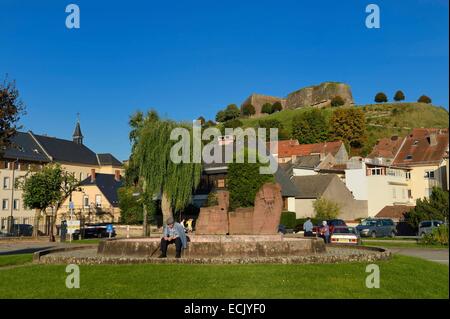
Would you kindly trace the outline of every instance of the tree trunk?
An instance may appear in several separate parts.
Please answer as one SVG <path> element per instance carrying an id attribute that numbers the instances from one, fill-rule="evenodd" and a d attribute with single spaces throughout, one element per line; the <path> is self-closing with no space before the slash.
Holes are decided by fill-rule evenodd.
<path id="1" fill-rule="evenodd" d="M 52 209 L 52 220 L 51 220 L 49 241 L 51 242 L 55 242 L 56 241 L 55 239 L 54 230 L 56 221 L 57 211 L 58 210 L 54 211 Z"/>
<path id="2" fill-rule="evenodd" d="M 36 238 L 38 237 L 38 233 L 39 223 L 40 215 L 41 211 L 38 209 L 36 209 L 35 212 L 35 217 L 33 231 L 33 237 Z"/>
<path id="3" fill-rule="evenodd" d="M 163 225 L 165 225 L 168 218 L 173 217 L 173 214 L 171 205 L 170 201 L 165 192 L 163 192 L 161 202 L 161 207 L 163 218 Z"/>
<path id="4" fill-rule="evenodd" d="M 146 237 L 148 236 L 148 216 L 147 209 L 145 203 L 143 205 L 143 236 Z"/>

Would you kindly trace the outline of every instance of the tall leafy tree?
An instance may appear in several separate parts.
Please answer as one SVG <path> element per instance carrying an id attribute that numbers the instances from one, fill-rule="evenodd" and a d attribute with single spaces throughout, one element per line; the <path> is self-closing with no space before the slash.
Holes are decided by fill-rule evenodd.
<path id="1" fill-rule="evenodd" d="M 292 137 L 298 140 L 302 144 L 309 144 L 322 142 L 327 140 L 329 128 L 328 122 L 324 114 L 318 109 L 314 109 L 309 111 L 303 112 L 299 114 L 292 119 Z"/>
<path id="2" fill-rule="evenodd" d="M 388 99 L 385 93 L 381 92 L 380 92 L 376 94 L 375 99 L 374 99 L 376 103 L 383 103 L 388 102 Z"/>
<path id="3" fill-rule="evenodd" d="M 266 104 L 263 104 L 261 109 L 261 113 L 270 114 L 271 114 L 273 113 L 273 109 L 272 104 L 268 103 L 264 103 Z"/>
<path id="4" fill-rule="evenodd" d="M 254 115 L 256 111 L 254 106 L 251 104 L 245 104 L 242 108 L 242 114 L 245 116 L 249 116 Z"/>
<path id="5" fill-rule="evenodd" d="M 272 112 L 277 112 L 282 111 L 283 108 L 281 103 L 282 102 L 279 101 L 275 102 L 272 106 Z"/>
<path id="6" fill-rule="evenodd" d="M 412 226 L 417 229 L 420 222 L 424 220 L 437 220 L 448 221 L 449 215 L 449 193 L 438 187 L 434 187 L 431 194 L 429 198 L 418 199 L 416 202 L 416 207 L 404 214 L 405 220 Z"/>
<path id="7" fill-rule="evenodd" d="M 425 95 L 423 95 L 419 97 L 418 102 L 420 103 L 424 103 L 431 104 L 432 102 L 431 98 Z"/>
<path id="8" fill-rule="evenodd" d="M 19 186 L 23 191 L 23 197 L 24 205 L 29 208 L 35 210 L 35 217 L 33 235 L 37 237 L 40 216 L 45 213 L 48 209 L 52 208 L 52 221 L 50 237 L 51 242 L 55 240 L 53 232 L 56 219 L 56 213 L 61 207 L 63 203 L 74 191 L 79 190 L 79 183 L 74 174 L 63 170 L 59 164 L 51 164 L 45 166 L 42 170 L 35 172 L 31 172 L 25 176 L 25 179 L 20 181 Z"/>
<path id="9" fill-rule="evenodd" d="M 361 148 L 367 140 L 366 131 L 366 124 L 364 112 L 358 108 L 341 108 L 335 110 L 330 120 L 330 135 L 331 139 L 336 140 L 341 140 L 352 147 L 357 148 Z"/>
<path id="10" fill-rule="evenodd" d="M 193 163 L 192 158 L 192 142 L 193 134 L 190 134 L 190 138 L 191 158 L 189 163 L 174 163 L 171 158 L 171 149 L 178 142 L 170 140 L 172 130 L 182 125 L 168 120 L 146 123 L 139 134 L 139 140 L 133 155 L 139 168 L 139 176 L 142 178 L 146 192 L 155 195 L 161 195 L 161 207 L 164 221 L 169 217 L 173 216 L 173 210 L 179 210 L 184 208 L 188 204 L 191 199 L 192 193 L 195 189 L 200 181 L 201 169 L 201 163 Z"/>
<path id="11" fill-rule="evenodd" d="M 399 90 L 395 93 L 394 98 L 394 99 L 397 103 L 398 102 L 405 100 L 405 96 L 403 92 L 400 90 Z"/>
<path id="12" fill-rule="evenodd" d="M 0 157 L 2 152 L 6 147 L 10 145 L 10 138 L 21 128 L 18 124 L 20 117 L 25 113 L 25 107 L 23 103 L 19 98 L 19 92 L 16 87 L 14 81 L 9 82 L 6 78 L 3 83 L 0 83 Z"/>

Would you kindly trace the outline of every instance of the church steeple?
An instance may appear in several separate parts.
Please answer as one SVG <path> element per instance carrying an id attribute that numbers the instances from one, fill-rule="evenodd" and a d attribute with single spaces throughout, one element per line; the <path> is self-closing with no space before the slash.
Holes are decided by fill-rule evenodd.
<path id="1" fill-rule="evenodd" d="M 78 144 L 83 144 L 83 136 L 81 130 L 79 118 L 79 114 L 78 113 L 78 118 L 74 133 L 73 134 L 73 142 L 77 143 Z"/>

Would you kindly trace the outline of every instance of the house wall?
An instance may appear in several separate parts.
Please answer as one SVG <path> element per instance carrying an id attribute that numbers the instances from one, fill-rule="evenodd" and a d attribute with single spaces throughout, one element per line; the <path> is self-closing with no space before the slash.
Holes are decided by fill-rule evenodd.
<path id="1" fill-rule="evenodd" d="M 337 217 L 346 220 L 353 220 L 359 218 L 363 218 L 368 217 L 368 204 L 367 200 L 356 200 L 350 191 L 340 179 L 334 179 L 329 186 L 322 195 L 322 197 L 338 204 L 342 213 Z"/>
<path id="2" fill-rule="evenodd" d="M 408 197 L 408 192 L 411 188 L 413 181 L 406 178 L 406 171 L 402 170 L 396 170 L 398 171 L 396 176 L 390 175 L 366 175 L 366 165 L 363 163 L 361 168 L 346 170 L 346 185 L 353 195 L 358 200 L 367 200 L 368 217 L 374 217 L 383 207 L 390 205 L 396 205 L 400 204 L 405 205 L 414 205 L 415 201 L 411 198 Z"/>
<path id="3" fill-rule="evenodd" d="M 17 188 L 14 189 L 14 197 L 12 193 L 12 187 L 14 186 L 13 175 L 13 170 L 8 168 L 4 168 L 0 170 L 0 230 L 4 225 L 6 228 L 6 220 L 11 214 L 11 208 L 15 199 L 18 204 L 14 210 L 13 206 L 13 218 L 25 218 L 34 217 L 34 210 L 26 209 L 24 206 L 22 197 L 23 195 L 23 191 Z M 20 163 L 19 169 L 16 168 L 14 172 L 14 179 L 22 178 L 28 173 L 27 169 L 24 169 L 23 163 Z M 8 187 L 4 188 L 4 179 L 9 177 L 9 183 Z M 6 209 L 3 209 L 3 200 L 7 200 L 8 206 Z"/>
<path id="4" fill-rule="evenodd" d="M 81 214 L 89 219 L 89 215 L 92 221 L 101 221 L 110 222 L 118 221 L 120 217 L 120 209 L 117 207 L 113 207 L 106 197 L 102 193 L 96 185 L 91 185 L 87 186 L 83 186 L 81 191 L 73 192 L 72 195 L 72 200 L 74 204 L 74 214 L 78 219 Z M 63 218 L 68 218 L 70 215 L 70 206 L 69 208 L 70 198 L 67 198 L 57 213 L 57 220 L 59 221 Z M 101 207 L 97 207 L 96 202 L 96 197 L 100 195 Z M 87 196 L 89 204 L 88 206 L 84 206 L 84 197 Z M 104 214 L 95 214 L 103 211 Z"/>
<path id="5" fill-rule="evenodd" d="M 287 200 L 288 211 L 292 212 L 296 212 L 296 201 L 295 197 L 288 197 Z"/>
<path id="6" fill-rule="evenodd" d="M 345 164 L 348 160 L 348 154 L 346 149 L 344 145 L 345 144 L 342 144 L 339 150 L 334 156 L 335 160 L 336 160 L 336 164 Z"/>
<path id="7" fill-rule="evenodd" d="M 410 184 L 412 195 L 414 201 L 421 198 L 425 197 L 429 197 L 431 191 L 433 186 L 437 186 L 445 188 L 447 184 L 446 177 L 446 164 L 443 160 L 439 165 L 432 165 L 416 166 L 412 167 L 411 174 L 411 179 Z M 430 171 L 434 172 L 435 178 L 431 179 L 425 177 L 426 172 Z"/>
<path id="8" fill-rule="evenodd" d="M 299 219 L 299 218 L 314 217 L 315 213 L 314 212 L 313 204 L 315 200 L 316 199 L 297 199 L 299 198 L 295 199 L 295 206 L 296 218 Z"/>

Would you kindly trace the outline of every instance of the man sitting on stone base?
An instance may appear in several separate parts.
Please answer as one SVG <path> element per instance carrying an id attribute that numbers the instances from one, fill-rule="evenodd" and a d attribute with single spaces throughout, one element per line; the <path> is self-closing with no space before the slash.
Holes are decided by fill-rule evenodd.
<path id="1" fill-rule="evenodd" d="M 169 244 L 175 244 L 176 248 L 176 258 L 181 258 L 181 253 L 182 249 L 187 249 L 187 240 L 186 235 L 184 229 L 182 225 L 174 221 L 175 220 L 171 217 L 166 221 L 166 225 L 164 228 L 163 233 L 163 237 L 161 240 L 161 254 L 159 258 L 167 258 L 167 249 Z"/>

